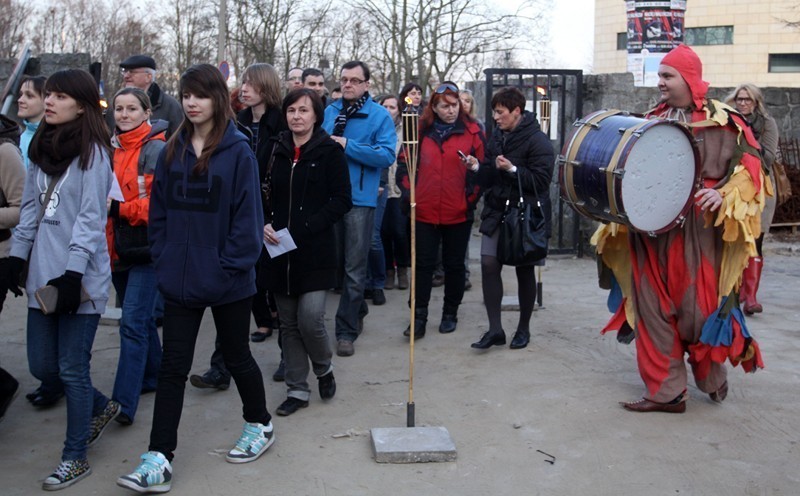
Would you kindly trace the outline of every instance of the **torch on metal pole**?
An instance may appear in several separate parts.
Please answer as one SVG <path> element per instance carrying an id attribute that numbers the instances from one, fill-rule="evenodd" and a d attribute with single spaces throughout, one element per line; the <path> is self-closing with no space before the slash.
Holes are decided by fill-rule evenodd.
<path id="1" fill-rule="evenodd" d="M 376 461 L 380 463 L 408 463 L 454 461 L 457 455 L 455 445 L 445 427 L 415 427 L 415 407 L 413 395 L 414 373 L 416 262 L 416 205 L 415 188 L 420 145 L 419 140 L 419 116 L 418 109 L 411 105 L 411 99 L 406 99 L 402 117 L 403 134 L 402 151 L 407 168 L 410 188 L 411 260 L 409 370 L 409 378 L 406 428 L 373 428 L 371 432 L 372 446 Z"/>

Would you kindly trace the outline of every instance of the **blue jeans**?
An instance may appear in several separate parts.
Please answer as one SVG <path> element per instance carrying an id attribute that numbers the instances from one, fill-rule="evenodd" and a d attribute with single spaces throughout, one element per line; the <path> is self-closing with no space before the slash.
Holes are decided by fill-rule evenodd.
<path id="1" fill-rule="evenodd" d="M 29 308 L 27 323 L 27 351 L 30 370 L 33 376 L 45 383 L 63 383 L 67 406 L 67 426 L 62 457 L 63 461 L 85 459 L 87 450 L 86 443 L 89 437 L 91 417 L 102 412 L 110 400 L 92 386 L 90 374 L 91 351 L 100 316 L 99 314 L 45 315 L 38 309 Z"/>
<path id="2" fill-rule="evenodd" d="M 136 265 L 127 270 L 112 273 L 112 281 L 122 304 L 122 315 L 120 323 L 120 354 L 112 397 L 116 401 L 121 404 L 122 412 L 133 420 L 137 410 L 141 390 L 155 391 L 162 354 L 161 345 L 155 322 L 154 313 L 157 293 L 155 272 L 152 265 Z"/>
<path id="3" fill-rule="evenodd" d="M 288 397 L 292 397 L 305 401 L 309 400 L 311 391 L 308 383 L 309 359 L 314 373 L 318 377 L 324 375 L 331 370 L 331 362 L 332 352 L 328 333 L 325 327 L 325 304 L 327 292 L 323 290 L 294 295 L 274 294 L 281 317 L 281 336 L 285 365 L 285 380 L 288 390 Z"/>
<path id="4" fill-rule="evenodd" d="M 344 279 L 342 285 L 342 292 L 335 320 L 335 331 L 337 340 L 355 341 L 360 333 L 358 321 L 368 314 L 368 308 L 363 296 L 367 274 L 369 248 L 373 232 L 373 220 L 375 209 L 371 207 L 354 206 L 336 226 L 340 231 L 339 239 L 344 243 L 340 250 L 344 257 Z"/>
<path id="5" fill-rule="evenodd" d="M 386 278 L 386 268 L 385 257 L 381 235 L 382 222 L 384 215 L 388 195 L 388 191 L 385 187 L 383 191 L 378 197 L 377 204 L 374 215 L 374 224 L 372 237 L 368 257 L 368 274 L 366 284 L 366 289 L 384 289 Z"/>

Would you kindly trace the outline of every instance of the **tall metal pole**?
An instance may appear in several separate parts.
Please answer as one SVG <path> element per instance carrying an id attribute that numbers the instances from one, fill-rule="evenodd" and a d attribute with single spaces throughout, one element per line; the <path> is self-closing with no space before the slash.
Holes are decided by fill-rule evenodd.
<path id="1" fill-rule="evenodd" d="M 405 156 L 410 187 L 410 217 L 411 239 L 411 265 L 410 270 L 411 274 L 410 295 L 410 333 L 409 356 L 409 382 L 407 412 L 407 427 L 415 427 L 415 406 L 413 396 L 415 326 L 415 312 L 416 300 L 415 296 L 416 284 L 416 234 L 415 221 L 416 217 L 415 206 L 415 187 L 419 148 L 419 116 L 417 107 L 411 105 L 411 99 L 407 97 L 402 115 L 403 133 L 403 148 Z"/>
<path id="2" fill-rule="evenodd" d="M 217 63 L 219 64 L 225 60 L 225 52 L 227 33 L 227 0 L 220 0 L 219 15 L 218 44 Z"/>

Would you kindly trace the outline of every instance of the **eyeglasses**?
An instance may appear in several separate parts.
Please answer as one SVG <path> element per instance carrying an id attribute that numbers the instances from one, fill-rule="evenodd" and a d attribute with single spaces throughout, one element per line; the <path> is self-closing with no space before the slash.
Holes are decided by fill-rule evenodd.
<path id="1" fill-rule="evenodd" d="M 365 80 L 360 79 L 356 78 L 349 78 L 342 77 L 339 81 L 340 85 L 343 86 L 348 85 L 346 84 L 351 84 L 355 86 L 365 83 Z"/>
<path id="2" fill-rule="evenodd" d="M 443 94 L 447 91 L 451 91 L 457 93 L 459 92 L 458 88 L 454 85 L 449 83 L 443 83 L 436 88 L 435 93 L 439 94 Z"/>
<path id="3" fill-rule="evenodd" d="M 137 69 L 121 68 L 120 73 L 124 76 L 129 74 L 133 75 L 143 73 L 147 73 L 147 70 L 143 69 Z"/>
<path id="4" fill-rule="evenodd" d="M 735 101 L 737 103 L 744 104 L 748 104 L 753 102 L 753 99 L 748 97 L 743 97 L 745 98 L 736 98 Z"/>

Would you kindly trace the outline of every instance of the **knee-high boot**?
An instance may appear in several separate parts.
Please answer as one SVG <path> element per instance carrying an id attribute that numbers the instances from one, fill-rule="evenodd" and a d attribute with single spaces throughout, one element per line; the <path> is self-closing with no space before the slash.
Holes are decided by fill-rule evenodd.
<path id="1" fill-rule="evenodd" d="M 744 292 L 744 310 L 747 315 L 751 315 L 755 313 L 760 313 L 764 310 L 762 306 L 757 300 L 757 292 L 759 287 L 761 274 L 763 266 L 763 257 L 751 257 L 745 270 L 743 276 L 743 288 L 746 288 Z"/>

